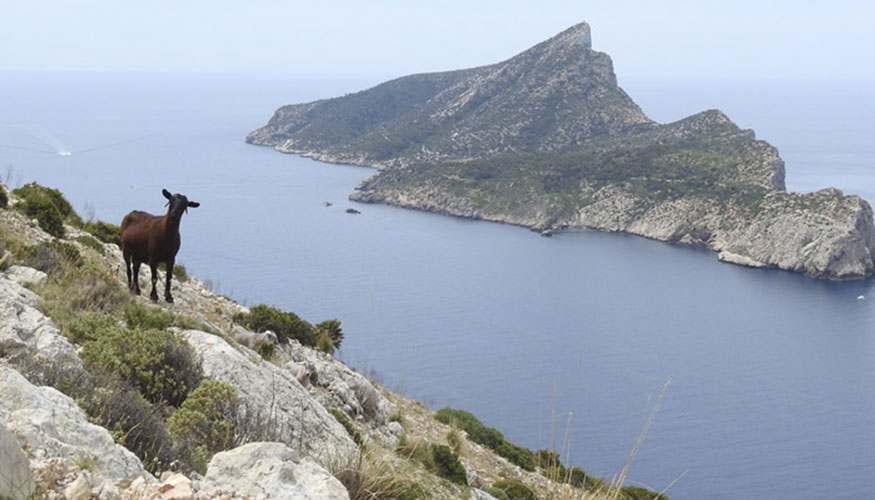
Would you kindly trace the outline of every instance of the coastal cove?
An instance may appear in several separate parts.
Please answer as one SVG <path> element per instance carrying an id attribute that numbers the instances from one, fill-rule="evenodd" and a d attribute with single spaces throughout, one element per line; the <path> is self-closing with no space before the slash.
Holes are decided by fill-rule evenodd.
<path id="1" fill-rule="evenodd" d="M 468 410 L 518 444 L 532 448 L 549 447 L 551 409 L 562 430 L 573 412 L 570 462 L 607 477 L 620 471 L 648 402 L 672 376 L 662 408 L 631 470 L 630 482 L 659 490 L 686 472 L 668 494 L 673 499 L 753 497 L 856 498 L 869 491 L 868 473 L 875 468 L 875 355 L 873 282 L 827 283 L 780 271 L 749 269 L 717 262 L 715 253 L 619 234 L 569 230 L 544 239 L 522 228 L 347 201 L 354 187 L 374 172 L 370 169 L 326 164 L 242 143 L 242 136 L 265 120 L 276 106 L 354 91 L 381 81 L 382 77 L 326 78 L 132 74 L 4 74 L 0 101 L 7 112 L 0 134 L 0 167 L 12 166 L 12 183 L 35 181 L 60 189 L 80 211 L 88 202 L 100 219 L 118 223 L 129 209 L 161 212 L 163 186 L 202 202 L 183 222 L 180 262 L 219 291 L 248 304 L 271 303 L 314 322 L 338 317 L 347 333 L 339 356 L 354 368 L 378 372 L 386 384 L 432 404 Z M 875 201 L 875 146 L 870 144 L 873 85 L 832 83 L 738 82 L 711 83 L 623 81 L 619 84 L 658 122 L 670 121 L 702 109 L 719 108 L 740 125 L 777 146 L 787 165 L 787 189 L 811 191 L 832 185 Z M 74 154 L 63 158 L 45 142 L 49 136 Z M 361 215 L 344 213 L 353 206 Z"/>

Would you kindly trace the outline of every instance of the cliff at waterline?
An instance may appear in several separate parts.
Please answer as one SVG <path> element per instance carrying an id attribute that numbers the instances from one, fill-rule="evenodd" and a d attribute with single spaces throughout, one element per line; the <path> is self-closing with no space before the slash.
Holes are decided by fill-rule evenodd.
<path id="1" fill-rule="evenodd" d="M 619 86 L 609 55 L 592 50 L 589 25 L 581 23 L 501 63 L 471 69 L 403 77 L 351 95 L 279 108 L 266 126 L 251 133 L 246 141 L 324 161 L 374 166 L 381 171 L 361 184 L 350 198 L 358 201 L 379 202 L 459 216 L 517 224 L 541 231 L 583 227 L 631 233 L 674 243 L 704 245 L 716 251 L 721 260 L 756 267 L 775 267 L 822 279 L 843 280 L 866 278 L 875 273 L 875 232 L 868 202 L 831 188 L 809 194 L 788 193 L 784 185 L 785 168 L 776 148 L 735 125 L 724 113 L 712 109 L 666 125 L 653 122 Z"/>

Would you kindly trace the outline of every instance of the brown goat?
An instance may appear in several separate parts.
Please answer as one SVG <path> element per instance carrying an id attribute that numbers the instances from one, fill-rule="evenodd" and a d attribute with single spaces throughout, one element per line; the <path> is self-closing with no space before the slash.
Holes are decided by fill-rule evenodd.
<path id="1" fill-rule="evenodd" d="M 156 216 L 140 211 L 133 211 L 126 215 L 121 224 L 121 247 L 126 266 L 128 285 L 134 294 L 139 295 L 140 291 L 138 281 L 139 267 L 144 262 L 150 265 L 152 286 L 150 297 L 152 301 L 157 301 L 158 297 L 156 289 L 158 264 L 164 262 L 166 266 L 165 300 L 169 303 L 174 303 L 170 288 L 175 258 L 180 246 L 179 226 L 182 215 L 187 212 L 188 207 L 197 208 L 200 203 L 189 201 L 185 195 L 177 193 L 172 195 L 164 188 L 161 193 L 168 199 L 169 207 L 166 216 Z"/>

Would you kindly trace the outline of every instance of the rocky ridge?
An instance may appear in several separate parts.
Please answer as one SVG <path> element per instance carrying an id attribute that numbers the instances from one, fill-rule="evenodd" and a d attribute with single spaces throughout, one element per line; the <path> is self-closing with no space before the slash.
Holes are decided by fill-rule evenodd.
<path id="1" fill-rule="evenodd" d="M 716 251 L 720 260 L 748 266 L 778 268 L 828 280 L 863 279 L 875 274 L 875 228 L 869 203 L 857 196 L 847 196 L 833 188 L 809 194 L 786 193 L 784 163 L 774 146 L 756 139 L 753 131 L 740 129 L 722 112 L 712 109 L 669 124 L 656 124 L 619 88 L 609 55 L 592 50 L 590 27 L 583 22 L 502 63 L 460 71 L 407 76 L 349 96 L 280 108 L 266 126 L 251 133 L 246 141 L 324 161 L 368 165 L 382 170 L 362 183 L 349 198 L 362 202 L 377 202 L 458 216 L 520 225 L 549 234 L 559 229 L 584 228 L 626 232 L 673 243 L 703 245 Z"/>

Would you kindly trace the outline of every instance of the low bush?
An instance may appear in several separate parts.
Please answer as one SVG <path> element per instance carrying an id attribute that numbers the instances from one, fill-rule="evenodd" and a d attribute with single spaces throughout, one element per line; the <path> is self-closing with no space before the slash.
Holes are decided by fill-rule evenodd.
<path id="1" fill-rule="evenodd" d="M 457 454 L 445 445 L 432 445 L 431 450 L 435 467 L 435 471 L 437 475 L 458 484 L 467 486 L 467 476 L 464 467 L 461 463 Z"/>
<path id="2" fill-rule="evenodd" d="M 63 328 L 63 332 L 69 341 L 77 344 L 81 344 L 88 341 L 96 340 L 101 333 L 114 328 L 121 328 L 115 317 L 107 314 L 96 312 L 90 312 L 78 315 L 69 321 Z"/>
<path id="3" fill-rule="evenodd" d="M 39 270 L 48 274 L 69 270 L 82 266 L 83 260 L 79 251 L 74 245 L 58 240 L 53 240 L 48 242 L 44 242 L 34 245 L 30 245 L 23 248 L 18 257 L 22 264 Z"/>
<path id="4" fill-rule="evenodd" d="M 87 235 L 81 235 L 76 238 L 76 241 L 83 245 L 96 251 L 101 255 L 105 255 L 105 249 L 102 243 L 95 238 L 91 236 Z"/>
<path id="5" fill-rule="evenodd" d="M 466 411 L 444 408 L 437 412 L 435 416 L 436 420 L 446 424 L 455 426 L 465 431 L 470 439 L 477 443 L 488 447 L 504 458 L 528 471 L 534 471 L 534 454 L 528 449 L 507 442 L 498 430 L 484 425 L 472 414 Z"/>
<path id="6" fill-rule="evenodd" d="M 507 493 L 503 490 L 496 487 L 491 487 L 485 491 L 492 496 L 497 500 L 509 500 Z"/>
<path id="7" fill-rule="evenodd" d="M 339 348 L 342 342 L 344 334 L 342 330 L 340 321 L 336 319 L 332 319 L 318 323 L 314 327 L 316 348 L 326 353 L 333 354 L 335 350 Z"/>
<path id="8" fill-rule="evenodd" d="M 0 185 L 0 208 L 4 209 L 8 207 L 8 195 L 6 191 L 6 189 L 1 183 Z"/>
<path id="9" fill-rule="evenodd" d="M 72 225 L 82 226 L 82 221 L 59 190 L 45 187 L 33 182 L 14 190 L 13 193 L 20 198 L 21 202 L 16 204 L 14 208 L 22 212 L 29 217 L 37 219 L 40 227 L 49 234 L 56 237 L 65 237 L 65 230 L 63 224 L 66 222 Z"/>
<path id="10" fill-rule="evenodd" d="M 165 403 L 177 407 L 185 400 L 187 395 L 199 384 L 202 378 L 202 370 L 190 346 L 176 334 L 165 330 L 113 328 L 94 332 L 96 339 L 85 342 L 80 355 L 87 369 L 94 371 L 105 371 L 131 384 L 151 403 Z"/>
<path id="11" fill-rule="evenodd" d="M 164 330 L 169 327 L 173 321 L 173 314 L 158 307 L 145 305 L 140 301 L 131 301 L 124 307 L 123 316 L 128 327 L 132 328 Z"/>
<path id="12" fill-rule="evenodd" d="M 101 221 L 97 221 L 95 222 L 87 222 L 83 225 L 83 229 L 104 243 L 112 243 L 121 246 L 120 231 L 120 227 L 112 224 Z"/>
<path id="13" fill-rule="evenodd" d="M 495 482 L 492 486 L 492 488 L 500 490 L 504 492 L 508 500 L 538 500 L 536 493 L 526 484 L 518 480 L 510 479 Z"/>
<path id="14" fill-rule="evenodd" d="M 154 473 L 168 469 L 174 461 L 185 458 L 177 452 L 163 418 L 164 412 L 161 404 L 151 404 L 142 397 L 136 389 L 111 375 L 96 376 L 101 379 L 96 388 L 76 399 L 91 421 L 108 429 L 116 442 L 124 446 L 138 456 L 146 469 Z"/>
<path id="15" fill-rule="evenodd" d="M 251 308 L 249 313 L 237 313 L 232 317 L 235 322 L 254 332 L 262 332 L 269 329 L 275 332 L 280 343 L 287 343 L 291 338 L 299 341 L 302 345 L 315 346 L 315 335 L 313 326 L 293 313 L 282 311 L 274 307 L 260 304 Z"/>
<path id="16" fill-rule="evenodd" d="M 628 486 L 621 488 L 622 495 L 628 500 L 669 500 L 668 497 L 663 494 L 642 488 L 633 486 Z"/>
<path id="17" fill-rule="evenodd" d="M 237 427 L 236 423 L 240 405 L 235 388 L 227 383 L 214 380 L 203 380 L 200 384 L 184 401 L 177 412 L 168 419 L 168 426 L 177 443 L 190 458 L 191 463 L 200 474 L 205 474 L 208 461 L 215 453 L 232 448 L 234 446 Z"/>

